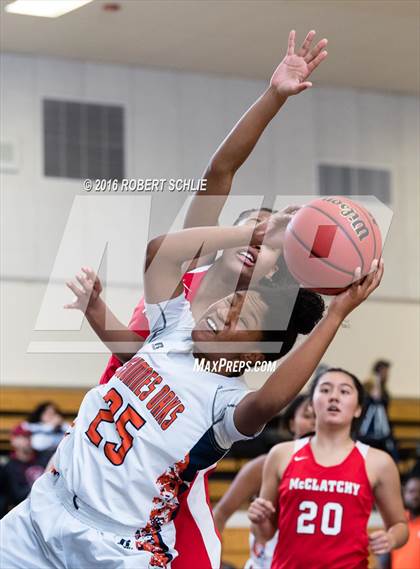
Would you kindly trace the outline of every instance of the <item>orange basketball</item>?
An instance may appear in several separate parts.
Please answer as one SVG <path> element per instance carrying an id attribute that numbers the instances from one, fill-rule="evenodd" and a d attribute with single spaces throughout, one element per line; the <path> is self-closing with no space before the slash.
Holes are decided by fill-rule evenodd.
<path id="1" fill-rule="evenodd" d="M 332 295 L 338 294 L 352 283 L 356 268 L 361 267 L 362 277 L 368 274 L 373 260 L 381 258 L 382 242 L 380 230 L 375 219 L 367 209 L 345 197 L 333 196 L 317 199 L 307 204 L 296 213 L 286 229 L 284 248 L 284 257 L 290 272 L 301 285 L 323 294 Z"/>

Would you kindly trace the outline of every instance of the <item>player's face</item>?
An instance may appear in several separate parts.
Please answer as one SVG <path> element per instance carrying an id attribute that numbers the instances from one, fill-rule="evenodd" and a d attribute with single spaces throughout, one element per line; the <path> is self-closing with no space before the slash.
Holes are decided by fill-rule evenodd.
<path id="1" fill-rule="evenodd" d="M 271 277 L 273 273 L 278 270 L 277 261 L 281 252 L 280 249 L 274 249 L 263 244 L 260 246 L 243 246 L 238 248 L 226 249 L 221 258 L 221 262 L 225 270 L 238 275 L 241 285 L 247 285 L 250 281 L 252 276 L 258 282 L 264 277 Z M 240 222 L 240 225 L 247 224 L 253 225 L 268 218 L 271 214 L 265 211 L 256 211 Z"/>
<path id="2" fill-rule="evenodd" d="M 420 515 L 420 478 L 410 478 L 404 488 L 404 501 L 405 505 L 413 515 L 417 516 Z"/>
<path id="3" fill-rule="evenodd" d="M 333 426 L 346 426 L 350 427 L 353 419 L 361 415 L 361 409 L 358 403 L 358 395 L 357 390 L 351 378 L 346 374 L 339 372 L 328 372 L 321 377 L 316 387 L 312 403 L 316 418 L 316 422 L 317 428 L 322 425 Z"/>
<path id="4" fill-rule="evenodd" d="M 290 422 L 290 428 L 296 438 L 299 438 L 311 432 L 315 431 L 315 415 L 313 409 L 311 405 L 308 401 L 304 401 L 298 408 L 295 413 L 294 418 Z"/>
<path id="5" fill-rule="evenodd" d="M 210 306 L 197 323 L 192 333 L 194 344 L 196 351 L 212 361 L 224 357 L 230 360 L 243 359 L 247 353 L 255 352 L 257 342 L 261 340 L 261 330 L 266 312 L 268 308 L 256 291 L 239 291 L 220 300 Z M 255 356 L 261 359 L 261 353 Z"/>

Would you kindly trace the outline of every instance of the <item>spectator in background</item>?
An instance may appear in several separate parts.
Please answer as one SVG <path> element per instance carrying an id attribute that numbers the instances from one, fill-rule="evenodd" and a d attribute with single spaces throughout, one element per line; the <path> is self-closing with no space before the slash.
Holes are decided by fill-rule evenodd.
<path id="1" fill-rule="evenodd" d="M 372 376 L 366 381 L 364 386 L 367 394 L 365 406 L 365 410 L 359 431 L 358 439 L 366 444 L 387 452 L 397 461 L 398 459 L 398 452 L 388 416 L 388 409 L 390 400 L 390 396 L 387 387 L 390 366 L 390 362 L 383 360 L 377 360 L 373 366 L 372 371 Z"/>
<path id="2" fill-rule="evenodd" d="M 397 550 L 392 551 L 391 556 L 388 555 L 380 556 L 379 563 L 380 569 L 420 569 L 420 476 L 409 475 L 405 482 L 403 489 L 403 496 L 408 522 L 409 537 L 408 541 L 404 546 Z"/>
<path id="3" fill-rule="evenodd" d="M 46 467 L 46 465 L 58 446 L 69 426 L 65 421 L 60 409 L 53 402 L 47 401 L 37 406 L 28 418 L 24 425 L 32 434 L 31 444 L 33 449 L 37 452 Z"/>
<path id="4" fill-rule="evenodd" d="M 31 446 L 31 439 L 32 433 L 26 428 L 24 422 L 13 429 L 11 433 L 11 443 L 12 449 L 9 462 L 3 467 L 2 476 L 2 490 L 5 512 L 23 501 L 29 493 L 33 483 L 43 474 L 45 467 L 41 460 Z"/>
<path id="5" fill-rule="evenodd" d="M 409 535 L 409 540 L 401 549 L 393 551 L 391 557 L 392 563 L 391 565 L 392 569 L 418 569 L 420 566 L 420 477 L 411 476 L 406 481 L 404 485 L 403 496 L 404 502 L 407 512 Z"/>

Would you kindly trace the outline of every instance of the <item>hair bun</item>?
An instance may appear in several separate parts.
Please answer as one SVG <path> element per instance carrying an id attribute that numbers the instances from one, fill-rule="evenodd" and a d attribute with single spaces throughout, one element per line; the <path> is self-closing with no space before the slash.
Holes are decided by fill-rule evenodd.
<path id="1" fill-rule="evenodd" d="M 299 291 L 296 303 L 294 308 L 294 312 L 293 316 L 294 324 L 299 334 L 308 335 L 322 318 L 325 308 L 325 304 L 323 299 L 318 293 L 302 288 Z"/>

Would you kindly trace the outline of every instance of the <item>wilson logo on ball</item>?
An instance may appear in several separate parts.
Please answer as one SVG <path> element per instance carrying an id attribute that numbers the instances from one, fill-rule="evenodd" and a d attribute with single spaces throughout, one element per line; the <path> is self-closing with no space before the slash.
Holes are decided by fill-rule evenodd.
<path id="1" fill-rule="evenodd" d="M 360 213 L 353 207 L 347 203 L 337 198 L 324 198 L 324 201 L 329 202 L 340 207 L 340 215 L 346 218 L 349 223 L 360 241 L 366 238 L 369 234 L 369 230 L 364 222 L 361 218 Z"/>

